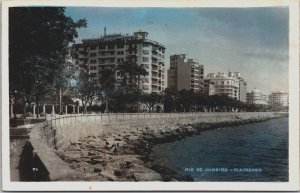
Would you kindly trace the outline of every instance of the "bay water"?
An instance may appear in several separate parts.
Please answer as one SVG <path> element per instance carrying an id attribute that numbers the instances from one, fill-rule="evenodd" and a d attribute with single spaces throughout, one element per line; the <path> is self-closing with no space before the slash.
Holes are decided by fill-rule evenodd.
<path id="1" fill-rule="evenodd" d="M 245 182 L 288 181 L 288 117 L 287 117 L 249 124 L 231 127 L 218 128 L 206 131 L 204 131 L 199 135 L 188 137 L 178 141 L 156 145 L 153 147 L 152 152 L 155 162 L 166 166 L 171 169 L 176 171 L 178 175 L 183 175 L 192 177 L 196 181 L 241 181 Z"/>

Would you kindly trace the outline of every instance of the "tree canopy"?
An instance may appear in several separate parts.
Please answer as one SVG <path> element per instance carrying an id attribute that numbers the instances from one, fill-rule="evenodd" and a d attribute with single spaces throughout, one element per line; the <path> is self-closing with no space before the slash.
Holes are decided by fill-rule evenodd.
<path id="1" fill-rule="evenodd" d="M 91 107 L 93 102 L 99 95 L 99 93 L 101 90 L 100 86 L 97 80 L 92 80 L 87 72 L 83 71 L 81 71 L 77 77 L 74 79 L 76 79 L 76 83 L 72 86 L 72 92 L 73 96 L 81 100 L 83 107 L 84 114 L 86 111 L 86 107 L 89 102 Z"/>
<path id="2" fill-rule="evenodd" d="M 79 28 L 86 27 L 87 24 L 85 19 L 81 19 L 75 22 L 71 17 L 68 17 L 64 14 L 65 10 L 63 7 L 14 7 L 9 9 L 9 80 L 11 97 L 20 97 L 24 106 L 28 103 L 34 102 L 38 103 L 48 92 L 47 91 L 52 85 L 58 72 L 57 69 L 62 69 L 66 62 L 66 58 L 68 54 L 68 47 L 70 42 L 74 42 L 74 40 L 78 35 L 76 30 Z"/>

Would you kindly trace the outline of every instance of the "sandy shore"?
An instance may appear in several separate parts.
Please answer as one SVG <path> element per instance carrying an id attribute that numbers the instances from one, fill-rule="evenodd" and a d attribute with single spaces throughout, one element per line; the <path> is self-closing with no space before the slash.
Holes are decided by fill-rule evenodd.
<path id="1" fill-rule="evenodd" d="M 87 176 L 82 180 L 105 181 L 193 181 L 189 176 L 178 176 L 176 172 L 163 165 L 155 163 L 153 157 L 151 157 L 151 150 L 153 145 L 163 143 L 170 142 L 182 139 L 188 136 L 195 135 L 206 130 L 222 127 L 228 127 L 236 125 L 247 124 L 281 117 L 285 115 L 273 115 L 275 116 L 263 117 L 252 119 L 243 120 L 238 118 L 230 122 L 210 123 L 203 123 L 180 125 L 174 127 L 152 130 L 146 128 L 133 131 L 125 131 L 121 133 L 111 131 L 105 135 L 101 136 L 92 136 L 76 141 L 72 141 L 70 146 L 63 154 L 59 155 L 72 168 L 83 173 Z"/>

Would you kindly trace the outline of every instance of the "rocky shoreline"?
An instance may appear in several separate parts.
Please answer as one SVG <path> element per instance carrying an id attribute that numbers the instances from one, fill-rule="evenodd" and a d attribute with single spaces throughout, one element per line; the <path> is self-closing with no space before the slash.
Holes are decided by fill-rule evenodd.
<path id="1" fill-rule="evenodd" d="M 114 132 L 110 132 L 102 136 L 92 136 L 76 141 L 72 141 L 70 146 L 66 151 L 59 155 L 71 168 L 83 173 L 83 180 L 100 181 L 194 181 L 190 176 L 180 176 L 174 171 L 168 167 L 155 162 L 155 159 L 151 153 L 153 145 L 181 140 L 186 137 L 199 134 L 205 130 L 214 129 L 221 127 L 229 127 L 237 125 L 247 124 L 257 122 L 278 118 L 283 116 L 287 116 L 287 114 L 280 114 L 271 116 L 259 117 L 252 119 L 241 119 L 237 117 L 233 120 L 229 122 L 207 123 L 203 123 L 179 125 L 173 127 L 153 130 L 148 128 L 142 129 L 137 129 L 133 131 L 125 131 L 121 133 Z"/>

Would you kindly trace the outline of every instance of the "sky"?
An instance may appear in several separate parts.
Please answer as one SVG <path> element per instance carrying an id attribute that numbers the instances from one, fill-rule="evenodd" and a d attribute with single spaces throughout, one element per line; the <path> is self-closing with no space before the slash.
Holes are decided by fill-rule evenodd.
<path id="1" fill-rule="evenodd" d="M 212 72 L 226 72 L 230 71 L 239 72 L 246 81 L 248 85 L 246 90 L 250 91 L 256 88 L 260 90 L 265 94 L 269 94 L 274 90 L 288 91 L 288 48 L 289 32 L 288 28 L 289 14 L 287 7 L 243 8 L 111 8 L 89 7 L 66 7 L 66 14 L 76 20 L 83 18 L 87 19 L 88 27 L 84 29 L 78 29 L 79 37 L 75 40 L 78 42 L 85 38 L 96 38 L 103 35 L 105 25 L 107 30 L 107 34 L 112 33 L 132 34 L 134 32 L 140 30 L 147 31 L 149 39 L 156 41 L 166 46 L 166 64 L 169 65 L 169 56 L 173 54 L 187 54 L 189 58 L 198 59 L 199 63 L 204 65 L 204 71 L 205 75 Z"/>

